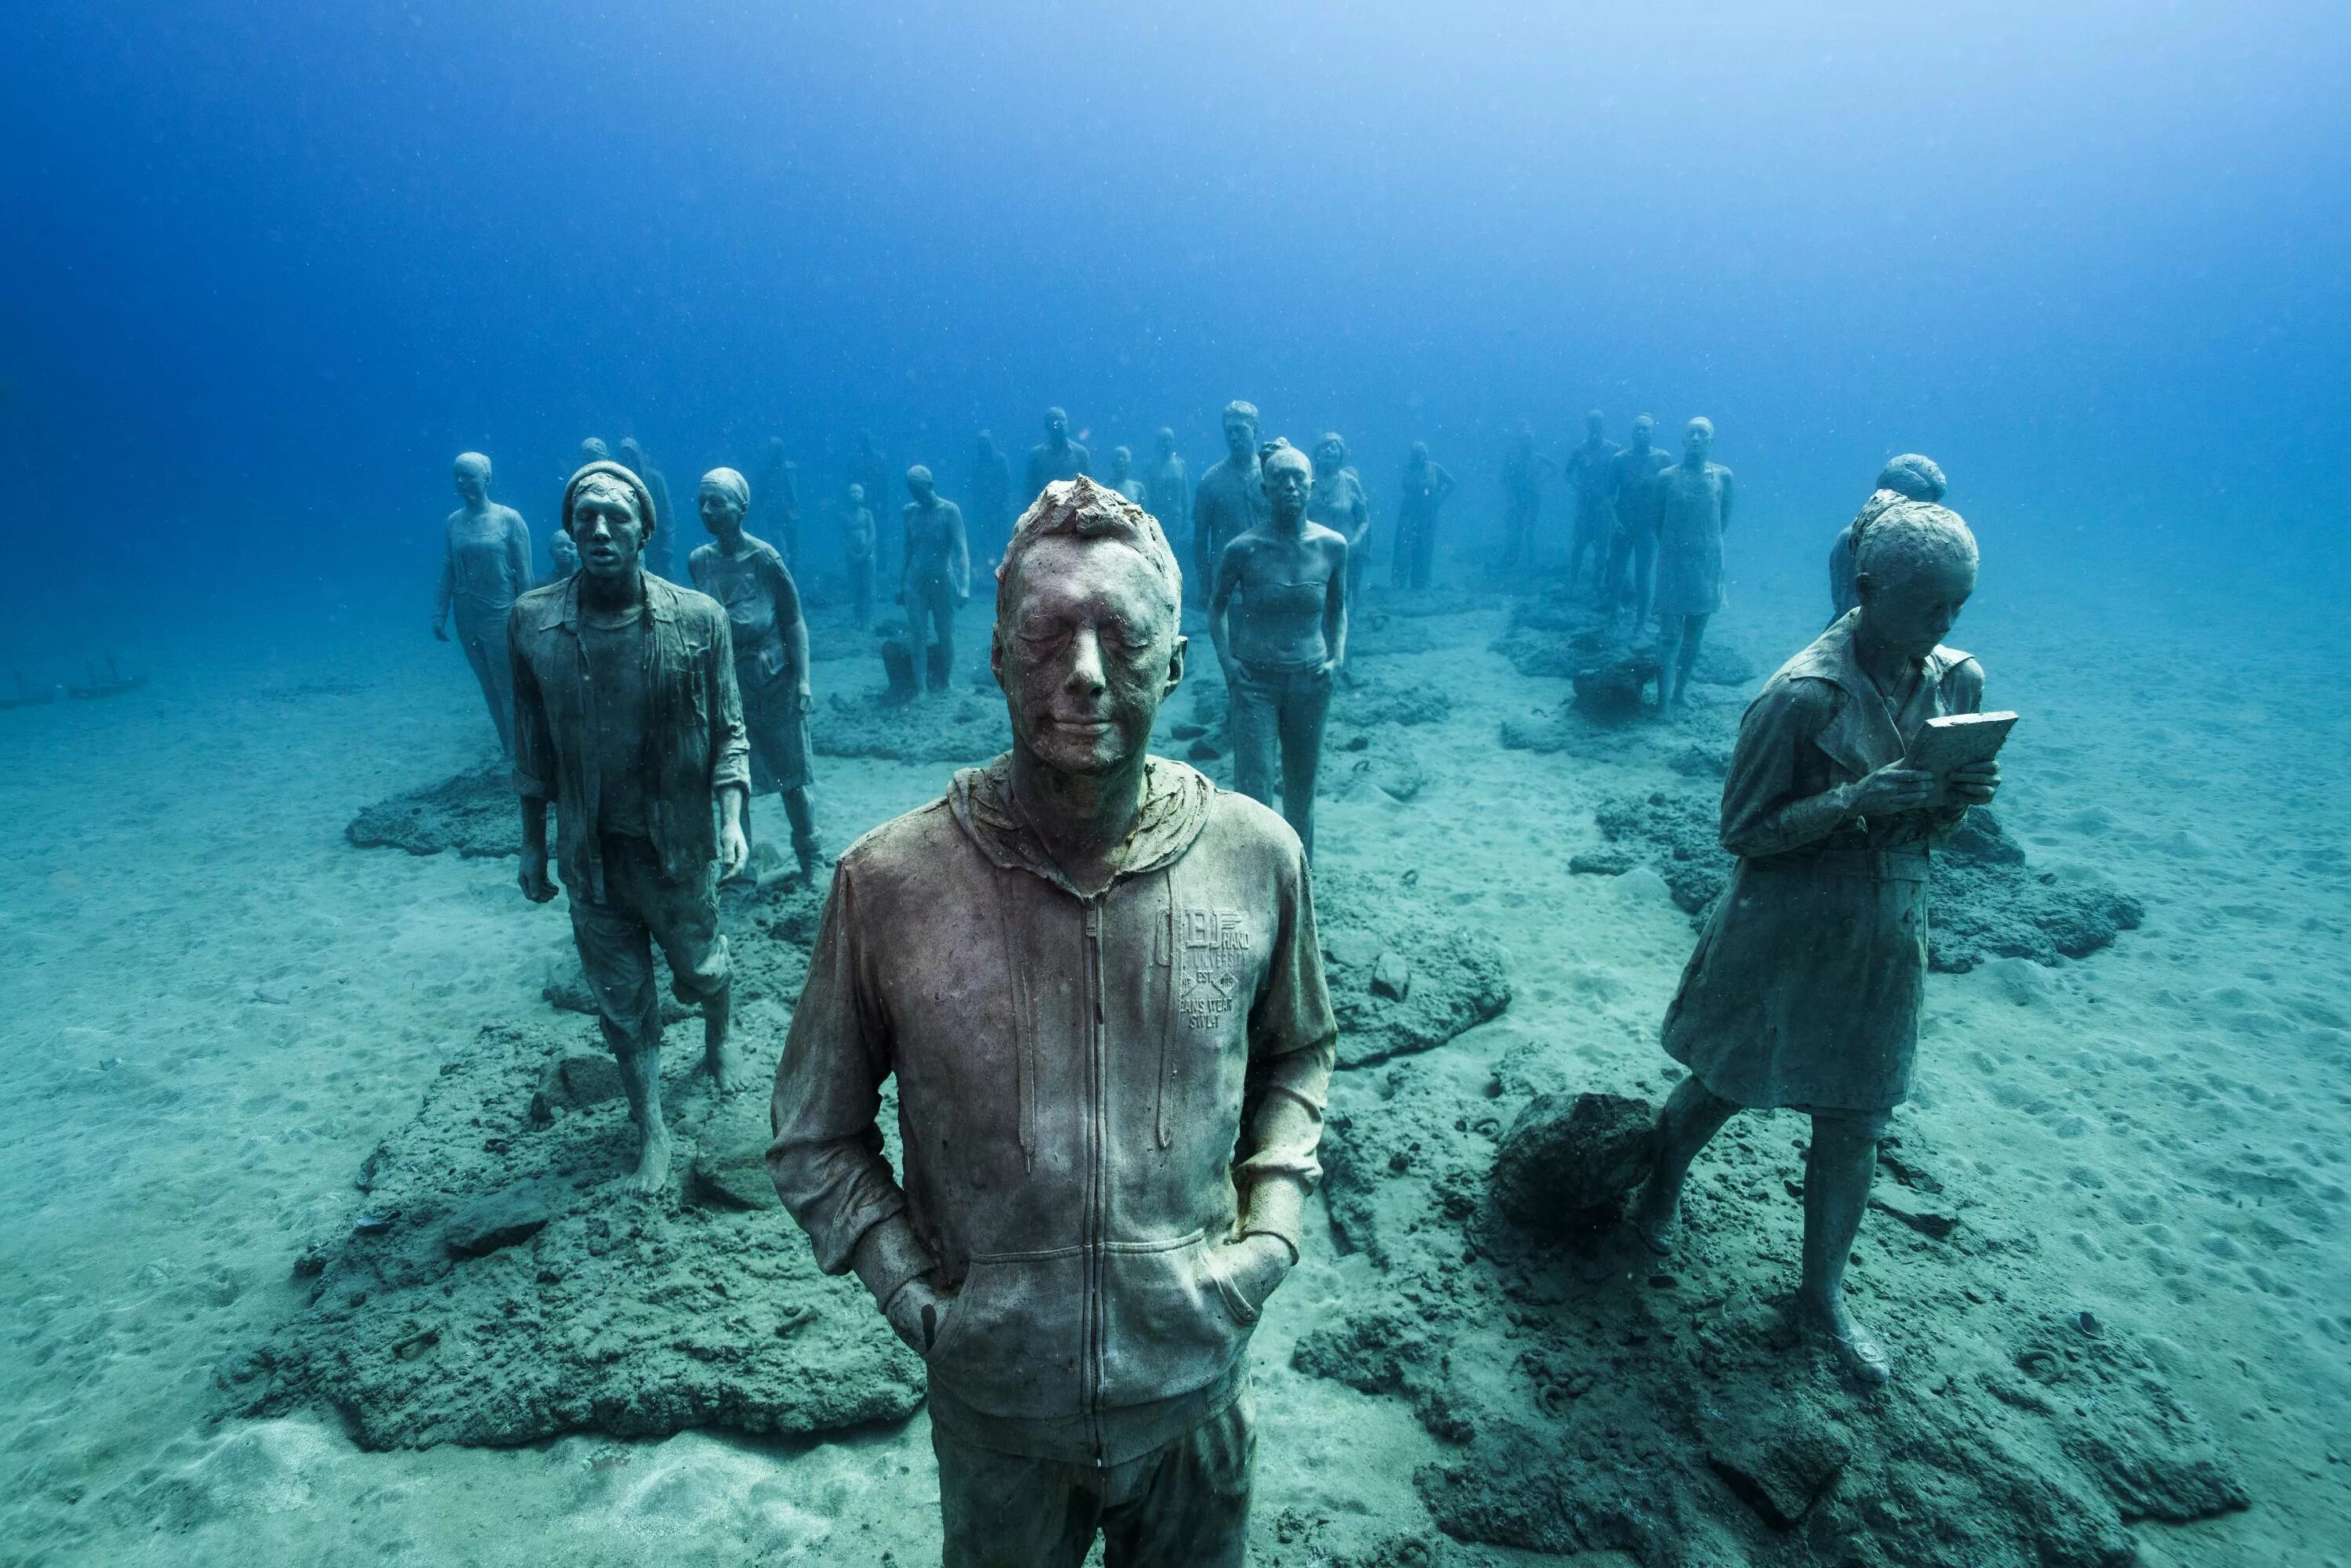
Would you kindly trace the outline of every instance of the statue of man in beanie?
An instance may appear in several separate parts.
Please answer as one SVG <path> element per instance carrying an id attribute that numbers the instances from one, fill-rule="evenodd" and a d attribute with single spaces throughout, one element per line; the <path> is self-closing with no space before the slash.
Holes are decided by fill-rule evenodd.
<path id="1" fill-rule="evenodd" d="M 1178 566 L 1156 522 L 1137 506 L 1083 477 L 1050 485 L 1018 523 L 999 574 L 991 664 L 1008 702 L 1012 751 L 956 776 L 946 797 L 874 830 L 841 858 L 775 1084 L 770 1173 L 827 1272 L 855 1270 L 894 1330 L 926 1359 L 947 1568 L 1079 1568 L 1098 1532 L 1125 1568 L 1236 1568 L 1243 1562 L 1255 1437 L 1245 1350 L 1268 1298 L 1296 1261 L 1335 1041 L 1301 842 L 1276 813 L 1144 748 L 1157 711 L 1185 673 Z M 896 1076 L 904 1173 L 882 1155 L 880 1087 Z"/>
<path id="2" fill-rule="evenodd" d="M 778 791 L 789 822 L 793 849 L 802 874 L 811 878 L 824 861 L 809 796 L 812 772 L 809 712 L 811 695 L 808 631 L 794 580 L 780 552 L 743 528 L 752 492 L 739 471 L 721 466 L 704 476 L 698 490 L 698 513 L 714 540 L 693 550 L 687 566 L 694 586 L 726 608 L 750 752 L 753 789 Z M 747 800 L 744 821 L 747 840 L 753 831 Z"/>
<path id="3" fill-rule="evenodd" d="M 717 926 L 716 883 L 748 857 L 742 821 L 748 783 L 747 748 L 726 612 L 711 599 L 645 571 L 642 553 L 656 516 L 653 499 L 637 475 L 613 462 L 590 462 L 574 475 L 563 496 L 562 525 L 580 550 L 580 572 L 520 596 L 507 617 L 516 701 L 515 787 L 520 799 L 524 845 L 518 883 L 532 902 L 551 901 L 546 810 L 557 805 L 560 837 L 557 856 L 577 946 L 605 1040 L 616 1054 L 639 1140 L 634 1186 L 648 1193 L 668 1182 L 672 1145 L 661 1106 L 661 1020 L 650 949 L 658 942 L 680 998 L 704 1007 L 705 1066 L 723 1091 L 747 1082 L 729 1042 L 729 953 Z"/>

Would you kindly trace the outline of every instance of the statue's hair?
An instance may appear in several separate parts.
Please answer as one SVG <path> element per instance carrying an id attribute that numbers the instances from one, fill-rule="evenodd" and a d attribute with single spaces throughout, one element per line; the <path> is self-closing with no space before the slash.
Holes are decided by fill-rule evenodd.
<path id="1" fill-rule="evenodd" d="M 1932 459 L 1919 454 L 1905 454 L 1890 459 L 1876 480 L 1878 489 L 1893 490 L 1914 501 L 1937 502 L 1948 492 L 1948 482 L 1944 472 Z"/>
<path id="2" fill-rule="evenodd" d="M 1170 625 L 1181 623 L 1182 575 L 1176 558 L 1156 519 L 1118 492 L 1082 476 L 1049 484 L 1016 523 L 997 573 L 997 608 L 999 621 L 1008 613 L 1019 565 L 1030 549 L 1046 538 L 1062 537 L 1120 546 L 1140 554 L 1165 587 L 1174 618 Z"/>
<path id="3" fill-rule="evenodd" d="M 1706 416 L 1701 415 L 1693 417 L 1686 423 L 1685 430 L 1694 427 L 1703 426 L 1709 435 L 1715 434 L 1716 428 L 1712 421 Z"/>
<path id="4" fill-rule="evenodd" d="M 491 459 L 484 454 L 474 451 L 466 451 L 458 455 L 453 465 L 454 471 L 478 470 L 486 483 L 491 478 L 493 470 Z"/>
<path id="5" fill-rule="evenodd" d="M 1311 476 L 1313 467 L 1311 458 L 1283 437 L 1278 436 L 1260 444 L 1258 454 L 1261 471 L 1277 463 L 1292 463 L 1307 471 Z"/>
<path id="6" fill-rule="evenodd" d="M 1252 402 L 1237 399 L 1226 404 L 1221 416 L 1226 422 L 1237 417 L 1245 419 L 1252 424 L 1259 423 L 1260 417 L 1259 411 Z"/>
<path id="7" fill-rule="evenodd" d="M 1976 539 L 1961 517 L 1952 510 L 1932 502 L 1902 500 L 1883 508 L 1872 520 L 1858 525 L 1853 545 L 1857 574 L 1865 574 L 1881 582 L 1907 578 L 1933 563 L 1952 562 L 1975 567 L 1980 558 Z"/>
<path id="8" fill-rule="evenodd" d="M 904 479 L 910 484 L 915 481 L 918 476 L 925 483 L 935 483 L 932 471 L 925 465 L 918 464 L 911 466 L 905 471 Z"/>
<path id="9" fill-rule="evenodd" d="M 1339 459 L 1342 464 L 1345 462 L 1348 451 L 1347 444 L 1343 436 L 1334 431 L 1325 431 L 1317 441 L 1317 450 L 1325 445 L 1334 445 L 1338 448 Z"/>

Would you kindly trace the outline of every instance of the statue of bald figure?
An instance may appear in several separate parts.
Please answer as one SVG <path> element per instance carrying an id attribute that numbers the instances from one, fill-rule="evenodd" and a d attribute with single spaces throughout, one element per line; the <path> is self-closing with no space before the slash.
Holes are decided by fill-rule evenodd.
<path id="1" fill-rule="evenodd" d="M 1652 601 L 1656 545 L 1656 485 L 1661 473 L 1674 462 L 1670 454 L 1654 445 L 1655 418 L 1645 412 L 1635 419 L 1629 446 L 1614 455 L 1610 466 L 1608 497 L 1614 525 L 1602 595 L 1613 621 L 1617 611 L 1631 607 L 1633 630 L 1635 633 L 1647 622 Z"/>
<path id="2" fill-rule="evenodd" d="M 1258 408 L 1249 402 L 1235 400 L 1222 411 L 1222 429 L 1228 454 L 1202 476 L 1192 498 L 1193 570 L 1196 580 L 1212 582 L 1220 553 L 1230 540 L 1258 525 L 1270 515 L 1259 472 Z"/>
<path id="3" fill-rule="evenodd" d="M 958 506 L 937 496 L 931 470 L 919 465 L 908 469 L 904 481 L 912 499 L 901 511 L 904 550 L 897 601 L 907 610 L 909 652 L 915 653 L 929 692 L 941 693 L 951 689 L 953 674 L 953 624 L 956 610 L 969 598 L 970 562 L 964 520 Z"/>
<path id="4" fill-rule="evenodd" d="M 1609 495 L 1615 460 L 1622 448 L 1605 436 L 1605 416 L 1597 408 L 1586 413 L 1586 438 L 1570 453 L 1564 471 L 1573 489 L 1575 508 L 1567 580 L 1571 593 L 1583 581 L 1587 567 L 1595 595 L 1603 589 L 1614 521 Z"/>
<path id="5" fill-rule="evenodd" d="M 458 641 L 479 684 L 504 755 L 513 753 L 512 676 L 505 619 L 513 601 L 532 586 L 532 550 L 529 530 L 517 510 L 487 500 L 493 470 L 489 457 L 469 451 L 455 459 L 453 479 L 462 505 L 444 519 L 444 552 L 432 630 L 435 639 L 449 641 L 448 624 L 454 611 Z"/>
<path id="6" fill-rule="evenodd" d="M 1949 488 L 1944 472 L 1930 457 L 1907 453 L 1889 461 L 1877 478 L 1876 489 L 1852 522 L 1840 532 L 1833 545 L 1827 564 L 1833 622 L 1857 605 L 1855 558 L 1857 541 L 1872 521 L 1903 501 L 1940 502 Z"/>
<path id="7" fill-rule="evenodd" d="M 1657 484 L 1658 563 L 1656 609 L 1659 622 L 1660 714 L 1686 709 L 1687 687 L 1708 622 L 1725 604 L 1723 537 L 1732 513 L 1733 480 L 1731 470 L 1708 459 L 1716 435 L 1712 422 L 1701 416 L 1687 422 L 1683 461 L 1664 471 Z"/>
<path id="8" fill-rule="evenodd" d="M 1313 806 L 1323 735 L 1335 674 L 1344 664 L 1348 626 L 1348 548 L 1345 536 L 1310 518 L 1308 507 L 1317 475 L 1305 455 L 1282 440 L 1265 446 L 1259 467 L 1267 505 L 1266 519 L 1229 541 L 1218 558 L 1207 613 L 1210 634 L 1228 687 L 1228 727 L 1233 749 L 1235 789 L 1263 803 L 1278 806 L 1311 859 L 1313 845 Z"/>
<path id="9" fill-rule="evenodd" d="M 1343 439 L 1337 432 L 1325 432 L 1317 442 L 1312 457 L 1313 477 L 1308 509 L 1311 519 L 1340 534 L 1348 543 L 1348 597 L 1351 602 L 1359 599 L 1365 582 L 1371 556 L 1368 542 L 1370 514 L 1367 493 L 1358 471 L 1347 463 L 1348 450 Z"/>
<path id="10" fill-rule="evenodd" d="M 1028 461 L 1025 486 L 1028 502 L 1031 504 L 1048 484 L 1091 474 L 1089 450 L 1069 435 L 1067 413 L 1057 406 L 1045 411 L 1046 440 L 1032 449 Z"/>
<path id="11" fill-rule="evenodd" d="M 645 543 L 643 568 L 667 580 L 675 580 L 673 560 L 673 535 L 677 522 L 671 496 L 664 473 L 653 465 L 642 444 L 632 435 L 621 441 L 619 463 L 639 476 L 652 497 L 657 513 L 654 531 Z"/>
<path id="12" fill-rule="evenodd" d="M 1163 427 L 1156 433 L 1155 455 L 1144 476 L 1146 490 L 1145 507 L 1166 528 L 1190 517 L 1192 488 L 1187 462 L 1177 453 L 1176 432 L 1170 427 Z"/>
<path id="13" fill-rule="evenodd" d="M 1134 475 L 1131 448 L 1119 444 L 1112 450 L 1109 473 L 1104 485 L 1137 506 L 1144 504 L 1147 492 L 1144 483 Z"/>

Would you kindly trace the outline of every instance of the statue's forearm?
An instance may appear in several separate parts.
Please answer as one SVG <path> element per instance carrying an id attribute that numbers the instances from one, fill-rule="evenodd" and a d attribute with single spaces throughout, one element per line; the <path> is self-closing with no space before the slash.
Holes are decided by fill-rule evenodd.
<path id="1" fill-rule="evenodd" d="M 526 797 L 520 800 L 523 852 L 526 862 L 544 862 L 548 853 L 547 835 L 548 802 L 543 799 Z"/>

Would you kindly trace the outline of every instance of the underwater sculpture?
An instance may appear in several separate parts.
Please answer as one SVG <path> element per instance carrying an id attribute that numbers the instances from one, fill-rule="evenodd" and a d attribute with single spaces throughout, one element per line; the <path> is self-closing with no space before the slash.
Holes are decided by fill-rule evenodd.
<path id="1" fill-rule="evenodd" d="M 985 564 L 999 558 L 1013 517 L 1011 476 L 1008 456 L 998 447 L 992 431 L 983 430 L 977 435 L 970 473 L 968 501 L 965 510 L 970 553 Z"/>
<path id="2" fill-rule="evenodd" d="M 1137 506 L 1144 506 L 1147 489 L 1144 482 L 1134 475 L 1132 451 L 1124 445 L 1117 445 L 1111 452 L 1110 472 L 1103 484 Z"/>
<path id="3" fill-rule="evenodd" d="M 1649 619 L 1657 542 L 1656 486 L 1663 471 L 1674 462 L 1669 454 L 1654 446 L 1655 418 L 1645 413 L 1634 421 L 1630 444 L 1612 460 L 1608 493 L 1614 526 L 1602 595 L 1613 618 L 1618 609 L 1632 607 L 1631 629 L 1636 634 Z"/>
<path id="4" fill-rule="evenodd" d="M 1660 473 L 1654 497 L 1658 545 L 1655 610 L 1659 622 L 1658 657 L 1663 667 L 1658 711 L 1665 715 L 1687 706 L 1687 687 L 1698 658 L 1707 623 L 1724 606 L 1722 536 L 1731 518 L 1733 494 L 1732 471 L 1708 459 L 1716 433 L 1710 421 L 1700 415 L 1686 425 L 1684 458 Z"/>
<path id="5" fill-rule="evenodd" d="M 1917 454 L 1904 454 L 1889 461 L 1877 478 L 1876 488 L 1853 520 L 1839 533 L 1829 552 L 1828 576 L 1833 622 L 1855 607 L 1857 599 L 1855 589 L 1855 568 L 1854 563 L 1855 540 L 1880 514 L 1903 501 L 1940 502 L 1949 487 L 1945 474 L 1932 459 Z"/>
<path id="6" fill-rule="evenodd" d="M 1192 499 L 1193 570 L 1196 581 L 1212 583 L 1222 549 L 1231 539 L 1260 523 L 1267 514 L 1259 461 L 1259 410 L 1247 401 L 1235 400 L 1225 406 L 1220 420 L 1228 455 L 1203 473 Z"/>
<path id="7" fill-rule="evenodd" d="M 876 591 L 877 562 L 876 524 L 862 484 L 850 484 L 841 529 L 844 573 L 851 590 L 854 624 L 861 629 L 870 625 Z"/>
<path id="8" fill-rule="evenodd" d="M 795 581 L 779 551 L 743 528 L 753 498 L 747 482 L 737 471 L 721 466 L 705 475 L 699 484 L 698 513 L 714 540 L 692 551 L 687 565 L 694 586 L 726 610 L 736 682 L 747 733 L 752 789 L 778 791 L 789 823 L 792 846 L 801 873 L 811 878 L 824 862 L 809 792 L 812 775 L 810 735 L 810 671 L 808 631 Z M 755 836 L 748 798 L 741 817 L 747 843 Z"/>
<path id="9" fill-rule="evenodd" d="M 1090 474 L 1090 453 L 1086 447 L 1069 437 L 1067 413 L 1054 406 L 1045 412 L 1046 440 L 1031 449 L 1026 467 L 1026 492 L 1030 505 L 1048 484 Z"/>
<path id="10" fill-rule="evenodd" d="M 541 586 L 559 580 L 578 571 L 580 566 L 580 555 L 576 544 L 566 531 L 558 527 L 549 536 L 549 548 L 551 568 L 547 577 L 533 586 Z"/>
<path id="11" fill-rule="evenodd" d="M 1312 459 L 1313 478 L 1308 503 L 1309 518 L 1340 534 L 1348 542 L 1348 594 L 1351 601 L 1360 598 L 1370 560 L 1369 544 L 1370 513 L 1367 493 L 1357 470 L 1347 464 L 1347 446 L 1337 432 L 1325 432 L 1317 442 Z"/>
<path id="12" fill-rule="evenodd" d="M 1218 559 L 1207 610 L 1209 632 L 1229 693 L 1228 717 L 1237 790 L 1268 805 L 1278 804 L 1311 857 L 1313 844 L 1313 803 L 1324 730 L 1335 674 L 1344 664 L 1348 623 L 1348 547 L 1345 538 L 1307 516 L 1314 471 L 1303 453 L 1279 439 L 1263 448 L 1261 485 L 1270 515 L 1228 544 Z"/>
<path id="13" fill-rule="evenodd" d="M 926 689 L 936 694 L 950 689 L 953 674 L 953 623 L 956 609 L 969 599 L 970 562 L 963 517 L 956 504 L 937 497 L 931 470 L 919 465 L 908 469 L 904 482 L 913 499 L 903 509 L 904 558 L 897 601 L 907 609 L 908 648 L 923 675 Z"/>
<path id="14" fill-rule="evenodd" d="M 1686 968 L 1663 1025 L 1663 1049 L 1690 1069 L 1659 1114 L 1657 1159 L 1635 1210 L 1640 1237 L 1660 1254 L 1675 1245 L 1681 1189 L 1692 1159 L 1740 1108 L 1792 1107 L 1811 1113 L 1798 1318 L 1860 1380 L 1883 1383 L 1891 1374 L 1884 1351 L 1845 1307 L 1842 1282 L 1890 1113 L 1909 1094 L 1927 964 L 1926 898 L 1930 843 L 1958 831 L 1970 806 L 1991 801 L 2000 781 L 1997 762 L 1968 763 L 1951 773 L 1947 803 L 1936 775 L 1904 767 L 1905 757 L 1928 718 L 1980 709 L 1984 672 L 1969 654 L 1939 645 L 1975 585 L 1976 541 L 1958 516 L 1935 505 L 1907 502 L 1884 514 L 1861 539 L 1857 607 L 1782 667 L 1747 709 L 1723 790 L 1719 839 L 1740 862 Z"/>
<path id="15" fill-rule="evenodd" d="M 520 800 L 523 842 L 518 884 L 533 903 L 552 900 L 546 817 L 552 802 L 559 819 L 558 862 L 583 971 L 622 1080 L 640 1143 L 635 1186 L 658 1192 L 668 1183 L 672 1145 L 660 1103 L 661 1020 L 650 944 L 659 943 L 679 997 L 704 1007 L 704 1066 L 723 1091 L 744 1085 L 743 1070 L 729 1043 L 730 972 L 727 943 L 717 928 L 716 880 L 741 868 L 749 854 L 741 822 L 749 788 L 748 751 L 725 610 L 710 599 L 643 570 L 641 553 L 654 514 L 653 497 L 634 473 L 610 462 L 583 465 L 567 488 L 562 522 L 582 551 L 580 573 L 518 598 L 507 619 L 516 690 L 515 789 Z"/>
<path id="16" fill-rule="evenodd" d="M 1504 545 L 1500 566 L 1506 570 L 1534 563 L 1538 546 L 1532 535 L 1540 514 L 1542 485 L 1558 470 L 1557 461 L 1537 451 L 1531 426 L 1522 420 L 1514 430 L 1502 464 L 1501 479 L 1505 498 Z"/>
<path id="17" fill-rule="evenodd" d="M 1052 485 L 1019 522 L 1000 574 L 991 658 L 1008 708 L 1014 746 L 992 765 L 958 772 L 946 797 L 878 828 L 841 858 L 776 1081 L 768 1169 L 827 1273 L 854 1270 L 902 1340 L 925 1355 L 948 1568 L 1078 1568 L 1098 1531 L 1129 1568 L 1209 1568 L 1243 1563 L 1255 1441 L 1245 1353 L 1266 1301 L 1296 1262 L 1336 1036 L 1299 841 L 1267 810 L 1145 748 L 1156 712 L 1184 674 L 1179 569 L 1155 521 L 1109 490 L 1083 478 Z M 880 1087 L 895 1074 L 904 1171 L 883 1157 Z M 1303 515 L 1303 455 L 1290 512 Z"/>
<path id="18" fill-rule="evenodd" d="M 506 616 L 513 601 L 532 585 L 532 551 L 528 528 L 517 511 L 486 498 L 493 471 L 489 457 L 469 451 L 455 459 L 455 486 L 463 505 L 444 519 L 444 553 L 432 627 L 435 639 L 449 641 L 449 622 L 454 612 L 458 641 L 478 681 L 504 753 L 512 756 L 513 696 L 510 662 L 506 638 Z"/>
<path id="19" fill-rule="evenodd" d="M 1411 445 L 1402 478 L 1391 584 L 1394 588 L 1426 589 L 1430 585 L 1438 513 L 1456 487 L 1456 481 L 1446 468 L 1430 461 L 1426 443 L 1415 442 Z"/>
<path id="20" fill-rule="evenodd" d="M 861 488 L 866 505 L 878 507 L 884 505 L 892 485 L 893 475 L 881 444 L 870 430 L 861 429 L 854 434 L 846 464 L 846 489 L 852 491 Z M 883 540 L 876 530 L 876 577 L 883 568 L 878 548 Z"/>
<path id="21" fill-rule="evenodd" d="M 798 490 L 798 465 L 787 458 L 783 439 L 770 436 L 764 444 L 758 495 L 759 498 L 755 517 L 787 566 L 807 570 L 800 554 L 799 533 L 800 507 Z"/>
<path id="22" fill-rule="evenodd" d="M 1586 413 L 1586 438 L 1571 452 L 1564 469 L 1574 493 L 1575 510 L 1567 579 L 1571 592 L 1579 585 L 1588 563 L 1596 591 L 1606 568 L 1614 526 L 1610 495 L 1616 457 L 1624 449 L 1604 435 L 1605 419 L 1603 411 L 1595 409 Z"/>
<path id="23" fill-rule="evenodd" d="M 671 495 L 664 472 L 653 465 L 642 444 L 633 435 L 622 439 L 617 460 L 621 465 L 638 476 L 653 502 L 656 512 L 645 545 L 643 568 L 664 579 L 674 580 L 672 556 L 672 537 L 677 523 Z"/>
<path id="24" fill-rule="evenodd" d="M 1146 492 L 1144 505 L 1165 528 L 1188 523 L 1191 516 L 1191 481 L 1187 463 L 1177 452 L 1176 432 L 1170 427 L 1163 427 L 1156 433 L 1155 455 L 1144 476 Z"/>

